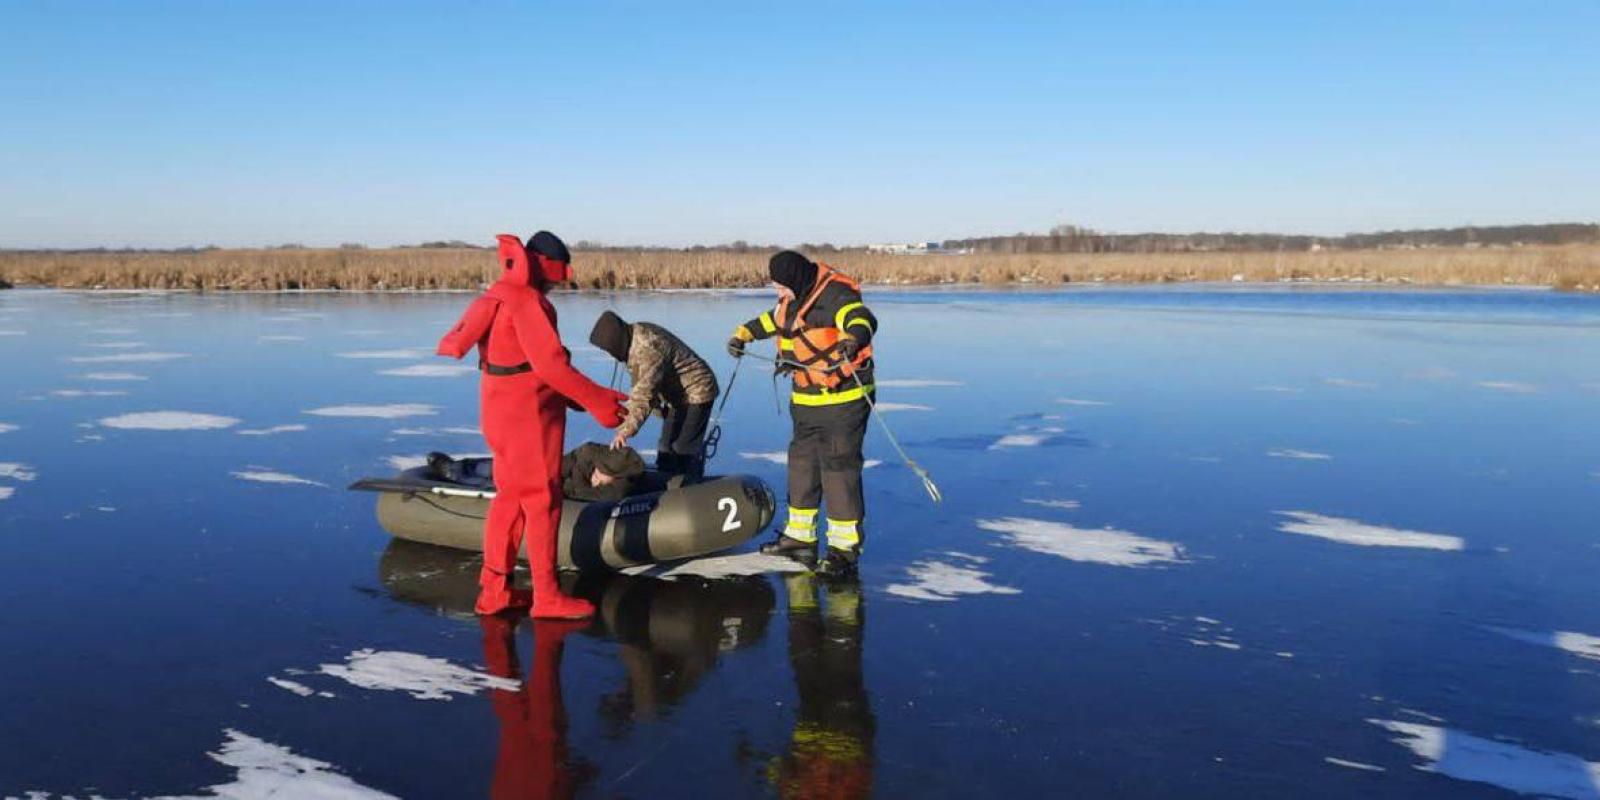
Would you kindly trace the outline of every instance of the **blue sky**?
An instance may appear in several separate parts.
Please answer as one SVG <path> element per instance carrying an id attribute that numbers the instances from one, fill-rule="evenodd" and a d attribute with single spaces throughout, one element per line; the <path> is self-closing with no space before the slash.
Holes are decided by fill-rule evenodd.
<path id="1" fill-rule="evenodd" d="M 563 4 L 318 2 L 0 2 L 0 247 L 403 243 L 550 227 L 568 238 L 619 243 L 902 241 L 1044 229 L 1063 221 L 1114 231 L 1252 230 L 1327 233 L 1422 226 L 1600 220 L 1600 2 L 898 3 Z"/>

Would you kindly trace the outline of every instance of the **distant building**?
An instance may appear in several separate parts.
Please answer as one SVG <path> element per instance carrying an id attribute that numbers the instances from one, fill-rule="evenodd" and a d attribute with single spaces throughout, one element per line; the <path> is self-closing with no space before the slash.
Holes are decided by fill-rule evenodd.
<path id="1" fill-rule="evenodd" d="M 869 244 L 866 249 L 870 252 L 898 255 L 923 255 L 942 251 L 940 243 L 936 242 L 919 242 L 917 243 L 901 243 Z"/>

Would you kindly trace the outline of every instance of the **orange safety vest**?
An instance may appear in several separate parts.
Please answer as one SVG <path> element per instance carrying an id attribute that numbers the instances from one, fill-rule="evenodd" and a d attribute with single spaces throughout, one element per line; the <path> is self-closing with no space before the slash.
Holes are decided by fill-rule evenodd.
<path id="1" fill-rule="evenodd" d="M 781 336 L 780 343 L 788 343 L 790 359 L 806 367 L 791 372 L 796 389 L 804 389 L 816 386 L 830 391 L 843 385 L 854 372 L 871 358 L 872 350 L 870 344 L 861 348 L 853 360 L 843 363 L 836 351 L 843 332 L 833 325 L 811 327 L 804 319 L 828 285 L 837 283 L 859 292 L 859 282 L 818 261 L 818 274 L 815 286 L 795 312 L 792 327 L 788 322 L 786 312 L 787 304 L 779 302 L 772 316 Z"/>

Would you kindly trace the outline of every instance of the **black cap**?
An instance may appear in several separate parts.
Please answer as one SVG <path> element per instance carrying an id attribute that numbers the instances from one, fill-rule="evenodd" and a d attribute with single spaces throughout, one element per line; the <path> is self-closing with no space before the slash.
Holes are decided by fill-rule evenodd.
<path id="1" fill-rule="evenodd" d="M 536 253 L 546 258 L 564 263 L 571 263 L 571 256 L 569 250 L 562 240 L 551 232 L 541 230 L 533 235 L 527 240 L 526 249 L 531 253 Z"/>
<path id="2" fill-rule="evenodd" d="M 769 262 L 769 277 L 775 282 L 788 288 L 798 296 L 802 297 L 809 292 L 816 279 L 817 268 L 814 263 L 798 252 L 786 250 L 773 255 Z"/>
<path id="3" fill-rule="evenodd" d="M 620 362 L 626 363 L 631 346 L 632 334 L 631 325 L 609 309 L 598 318 L 590 334 L 590 343 L 607 353 Z"/>

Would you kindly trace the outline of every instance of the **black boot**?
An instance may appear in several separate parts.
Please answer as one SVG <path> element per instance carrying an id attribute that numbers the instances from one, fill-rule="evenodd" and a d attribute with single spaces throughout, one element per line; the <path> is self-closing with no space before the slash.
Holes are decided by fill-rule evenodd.
<path id="1" fill-rule="evenodd" d="M 815 542 L 805 542 L 780 534 L 776 540 L 760 545 L 759 552 L 763 554 L 782 556 L 794 559 L 808 566 L 815 565 L 817 558 L 817 546 Z"/>
<path id="2" fill-rule="evenodd" d="M 857 576 L 858 566 L 859 553 L 853 549 L 849 550 L 829 547 L 825 558 L 817 569 L 817 573 L 829 579 L 847 579 Z"/>

